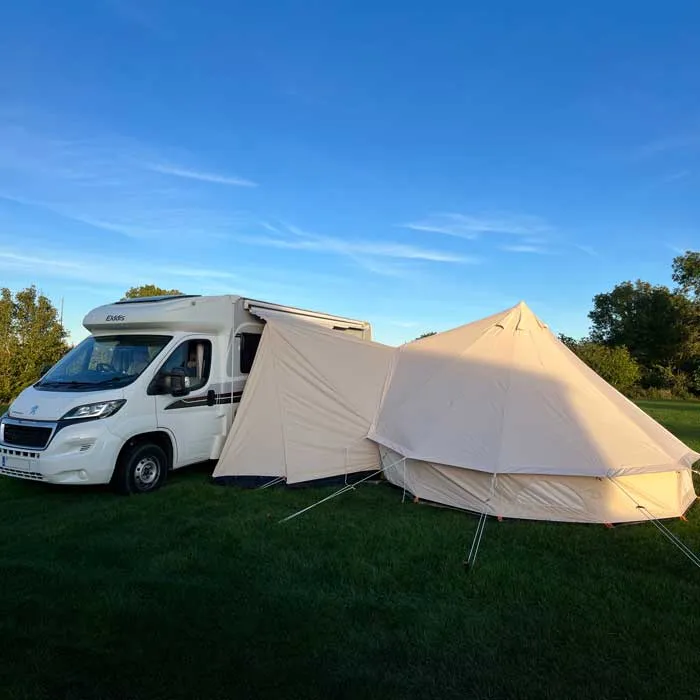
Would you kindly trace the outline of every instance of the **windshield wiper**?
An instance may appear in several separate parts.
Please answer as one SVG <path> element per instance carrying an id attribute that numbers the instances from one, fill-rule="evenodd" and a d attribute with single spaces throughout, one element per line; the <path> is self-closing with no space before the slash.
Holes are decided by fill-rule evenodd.
<path id="1" fill-rule="evenodd" d="M 118 376 L 112 377 L 108 379 L 93 383 L 90 385 L 96 386 L 100 386 L 105 385 L 119 381 L 122 381 L 130 379 L 132 375 L 126 375 L 124 376 Z"/>
<path id="2" fill-rule="evenodd" d="M 90 386 L 93 384 L 89 382 L 83 382 L 71 380 L 66 382 L 64 381 L 43 381 L 38 383 L 37 386 L 52 387 L 67 387 Z"/>

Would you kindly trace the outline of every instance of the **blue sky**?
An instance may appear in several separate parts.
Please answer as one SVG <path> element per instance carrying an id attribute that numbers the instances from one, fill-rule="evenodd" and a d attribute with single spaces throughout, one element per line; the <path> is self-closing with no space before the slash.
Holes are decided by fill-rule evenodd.
<path id="1" fill-rule="evenodd" d="M 0 3 L 0 285 L 16 289 L 34 283 L 65 308 L 65 322 L 77 339 L 83 314 L 95 305 L 117 299 L 130 285 L 151 282 L 193 293 L 238 293 L 372 320 L 378 340 L 396 344 L 427 330 L 441 330 L 494 312 L 523 299 L 557 331 L 584 335 L 593 295 L 629 278 L 668 284 L 672 256 L 700 244 L 700 5 L 696 2 L 392 2 L 380 0 L 233 3 L 213 0 L 68 0 L 57 2 Z"/>

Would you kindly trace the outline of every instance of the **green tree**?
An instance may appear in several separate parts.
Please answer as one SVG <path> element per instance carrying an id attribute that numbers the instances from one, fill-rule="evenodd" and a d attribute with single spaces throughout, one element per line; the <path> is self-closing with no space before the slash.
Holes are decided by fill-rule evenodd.
<path id="1" fill-rule="evenodd" d="M 675 257 L 672 266 L 672 278 L 679 286 L 678 291 L 683 294 L 690 295 L 696 299 L 700 299 L 700 252 L 686 251 L 686 253 Z"/>
<path id="2" fill-rule="evenodd" d="M 610 347 L 587 340 L 577 342 L 570 338 L 561 339 L 575 354 L 606 381 L 622 393 L 627 393 L 638 384 L 642 375 L 642 371 L 639 365 L 631 355 L 628 349 L 624 347 Z"/>
<path id="3" fill-rule="evenodd" d="M 576 352 L 580 341 L 578 341 L 571 337 L 567 336 L 563 334 L 559 334 L 559 340 L 571 350 L 574 352 Z"/>
<path id="4" fill-rule="evenodd" d="M 17 369 L 17 357 L 19 349 L 13 323 L 14 311 L 14 301 L 11 291 L 5 287 L 0 292 L 0 403 L 8 403 L 13 396 Z"/>
<path id="5" fill-rule="evenodd" d="M 599 294 L 594 297 L 594 308 L 589 314 L 592 324 L 590 339 L 594 342 L 610 347 L 625 346 L 637 362 L 644 366 L 660 365 L 671 367 L 676 367 L 698 355 L 698 333 L 699 329 L 697 307 L 695 303 L 679 292 L 673 292 L 664 286 L 657 286 L 638 280 L 634 283 L 628 281 L 617 285 L 611 292 Z"/>
<path id="6" fill-rule="evenodd" d="M 135 287 L 132 287 L 125 292 L 124 298 L 130 299 L 137 298 L 154 296 L 175 295 L 179 295 L 183 293 L 176 289 L 168 290 L 164 289 L 152 284 L 146 284 Z"/>
<path id="7" fill-rule="evenodd" d="M 18 292 L 14 296 L 8 288 L 0 289 L 0 403 L 7 403 L 20 391 L 38 379 L 44 366 L 54 364 L 67 350 L 65 339 L 67 334 L 58 319 L 58 312 L 49 299 L 38 291 L 34 285 Z"/>

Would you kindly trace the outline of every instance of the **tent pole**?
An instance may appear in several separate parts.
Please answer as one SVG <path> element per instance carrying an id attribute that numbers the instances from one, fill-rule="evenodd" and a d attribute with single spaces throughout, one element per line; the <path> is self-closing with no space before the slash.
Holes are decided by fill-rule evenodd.
<path id="1" fill-rule="evenodd" d="M 285 477 L 275 477 L 270 481 L 266 482 L 260 486 L 259 485 L 258 490 L 266 489 L 267 488 L 277 484 L 284 481 Z"/>
<path id="2" fill-rule="evenodd" d="M 612 483 L 620 489 L 635 505 L 644 515 L 661 533 L 664 537 L 681 551 L 696 567 L 700 568 L 700 557 L 694 552 L 676 535 L 657 518 L 644 506 L 639 503 L 627 490 L 612 477 L 608 477 Z"/>
<path id="3" fill-rule="evenodd" d="M 403 488 L 402 501 L 402 505 L 405 501 L 406 489 L 406 460 L 404 457 L 403 464 Z"/>
<path id="4" fill-rule="evenodd" d="M 469 570 L 473 569 L 475 564 L 476 559 L 483 534 L 487 517 L 485 510 L 480 515 L 475 533 L 467 558 L 464 563 L 465 568 Z"/>
<path id="5" fill-rule="evenodd" d="M 311 505 L 279 521 L 279 523 L 284 523 L 314 508 L 319 505 L 353 489 L 357 485 L 381 473 L 383 469 L 377 471 L 352 484 L 347 485 L 330 495 Z"/>
<path id="6" fill-rule="evenodd" d="M 374 472 L 352 484 L 348 484 L 332 494 L 309 506 L 300 510 L 293 514 L 279 521 L 280 524 L 287 522 L 300 515 L 314 508 L 319 505 L 332 499 L 346 492 L 354 489 L 357 485 L 374 477 L 402 461 L 406 462 L 404 457 L 395 462 Z"/>

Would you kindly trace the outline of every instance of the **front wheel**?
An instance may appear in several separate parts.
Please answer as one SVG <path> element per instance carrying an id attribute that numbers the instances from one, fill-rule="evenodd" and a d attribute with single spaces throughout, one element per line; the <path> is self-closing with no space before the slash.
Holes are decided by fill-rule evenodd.
<path id="1" fill-rule="evenodd" d="M 167 457 L 162 448 L 153 443 L 138 443 L 126 449 L 120 457 L 115 469 L 112 484 L 117 492 L 126 495 L 144 493 L 156 490 L 162 485 L 165 480 L 167 472 Z"/>

